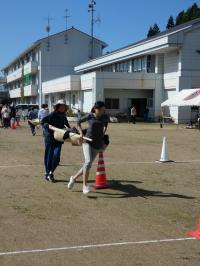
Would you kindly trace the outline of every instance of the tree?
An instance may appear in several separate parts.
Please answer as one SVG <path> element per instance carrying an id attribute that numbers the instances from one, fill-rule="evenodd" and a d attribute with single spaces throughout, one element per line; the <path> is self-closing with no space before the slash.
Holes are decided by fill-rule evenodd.
<path id="1" fill-rule="evenodd" d="M 177 26 L 188 21 L 187 18 L 187 17 L 184 10 L 182 11 L 177 15 L 176 20 L 176 26 Z"/>
<path id="2" fill-rule="evenodd" d="M 155 35 L 157 34 L 160 33 L 160 30 L 157 24 L 155 23 L 153 27 L 154 36 Z"/>
<path id="3" fill-rule="evenodd" d="M 179 13 L 176 18 L 176 26 L 181 24 L 192 20 L 198 18 L 200 18 L 200 9 L 196 3 L 195 3 L 190 7 L 188 8 L 186 12 L 184 10 Z"/>
<path id="4" fill-rule="evenodd" d="M 173 16 L 170 16 L 168 20 L 168 22 L 166 28 L 166 29 L 170 29 L 174 27 L 175 26 Z"/>
<path id="5" fill-rule="evenodd" d="M 195 3 L 190 7 L 188 8 L 185 14 L 187 19 L 187 21 L 189 21 L 197 18 L 200 17 L 200 9 L 196 3 Z"/>
<path id="6" fill-rule="evenodd" d="M 175 26 L 177 26 L 189 21 L 194 20 L 192 19 L 200 18 L 200 8 L 195 2 L 193 5 L 189 7 L 186 11 L 182 10 L 176 17 L 175 22 L 173 16 L 170 16 L 167 23 L 166 28 L 166 29 L 170 29 L 174 27 Z M 157 24 L 155 23 L 154 25 L 150 27 L 147 36 L 148 38 L 156 35 L 161 32 Z"/>
<path id="7" fill-rule="evenodd" d="M 161 32 L 160 31 L 160 30 L 157 24 L 155 23 L 152 28 L 152 25 L 149 29 L 147 36 L 148 38 L 156 35 Z"/>
<path id="8" fill-rule="evenodd" d="M 154 34 L 152 26 L 150 26 L 147 36 L 148 38 L 154 36 Z"/>

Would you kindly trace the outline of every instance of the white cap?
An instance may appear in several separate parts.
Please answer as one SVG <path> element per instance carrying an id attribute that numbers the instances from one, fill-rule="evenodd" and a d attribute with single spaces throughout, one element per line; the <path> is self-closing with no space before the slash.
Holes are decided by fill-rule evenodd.
<path id="1" fill-rule="evenodd" d="M 55 106 L 58 105 L 66 105 L 65 101 L 63 100 L 58 100 L 55 105 Z"/>

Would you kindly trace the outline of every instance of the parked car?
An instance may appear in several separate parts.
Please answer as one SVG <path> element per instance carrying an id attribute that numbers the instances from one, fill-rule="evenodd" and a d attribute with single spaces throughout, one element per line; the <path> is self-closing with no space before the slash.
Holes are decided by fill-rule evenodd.
<path id="1" fill-rule="evenodd" d="M 28 111 L 31 110 L 29 109 L 33 107 L 35 110 L 39 110 L 39 105 L 35 104 L 17 104 L 16 106 L 17 112 L 20 117 L 22 117 L 22 111 L 24 111 L 26 115 L 25 116 L 29 115 L 28 114 Z"/>

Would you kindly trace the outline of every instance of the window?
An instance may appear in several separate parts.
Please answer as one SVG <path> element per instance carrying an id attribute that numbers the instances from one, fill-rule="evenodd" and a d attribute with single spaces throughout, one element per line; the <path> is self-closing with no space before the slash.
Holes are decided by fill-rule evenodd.
<path id="1" fill-rule="evenodd" d="M 119 109 L 119 99 L 115 98 L 117 99 L 107 98 L 105 100 L 105 104 L 107 109 Z"/>
<path id="2" fill-rule="evenodd" d="M 36 61 L 36 53 L 34 51 L 32 54 L 32 61 Z"/>
<path id="3" fill-rule="evenodd" d="M 28 74 L 24 76 L 24 86 L 27 86 L 31 84 L 31 82 L 30 75 Z"/>
<path id="4" fill-rule="evenodd" d="M 139 69 L 141 69 L 141 66 L 138 65 L 141 64 L 141 60 L 140 62 L 138 58 L 137 58 L 133 60 L 132 65 L 133 72 L 139 72 Z"/>
<path id="5" fill-rule="evenodd" d="M 147 58 L 146 56 L 144 57 L 140 57 L 132 60 L 132 71 L 135 72 L 146 72 L 147 70 Z"/>
<path id="6" fill-rule="evenodd" d="M 115 66 L 115 72 L 129 72 L 129 61 L 124 61 L 126 62 L 116 63 Z"/>
<path id="7" fill-rule="evenodd" d="M 72 98 L 72 102 L 73 106 L 75 106 L 76 100 L 76 95 L 73 95 Z"/>
<path id="8" fill-rule="evenodd" d="M 147 66 L 147 57 L 143 57 L 141 60 L 141 62 L 142 72 L 146 72 Z"/>
<path id="9" fill-rule="evenodd" d="M 49 100 L 49 95 L 45 95 L 45 103 L 48 104 Z"/>
<path id="10" fill-rule="evenodd" d="M 31 84 L 36 85 L 36 75 L 32 75 L 31 80 Z"/>
<path id="11" fill-rule="evenodd" d="M 148 98 L 147 101 L 147 107 L 152 108 L 153 106 L 153 99 L 152 98 Z"/>
<path id="12" fill-rule="evenodd" d="M 104 72 L 113 72 L 113 65 L 107 65 L 109 66 L 105 66 L 101 68 L 101 71 Z"/>
<path id="13" fill-rule="evenodd" d="M 36 97 L 32 97 L 32 104 L 36 104 Z"/>
<path id="14" fill-rule="evenodd" d="M 138 58 L 138 72 L 141 72 L 142 71 L 142 67 L 141 62 L 142 64 L 142 59 L 140 58 Z"/>
<path id="15" fill-rule="evenodd" d="M 55 103 L 55 97 L 53 96 L 51 96 L 51 102 L 53 106 Z"/>
<path id="16" fill-rule="evenodd" d="M 148 55 L 147 58 L 147 72 L 150 73 L 155 73 L 155 56 L 153 55 Z"/>

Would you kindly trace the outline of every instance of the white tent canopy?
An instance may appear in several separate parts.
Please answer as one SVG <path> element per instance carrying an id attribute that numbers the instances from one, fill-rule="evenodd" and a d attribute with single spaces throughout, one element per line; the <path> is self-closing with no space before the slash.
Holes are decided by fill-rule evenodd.
<path id="1" fill-rule="evenodd" d="M 171 107 L 192 106 L 200 106 L 200 88 L 196 88 L 198 89 L 186 89 L 179 92 L 173 97 L 167 100 L 161 104 L 161 107 L 165 107 L 166 106 Z"/>

